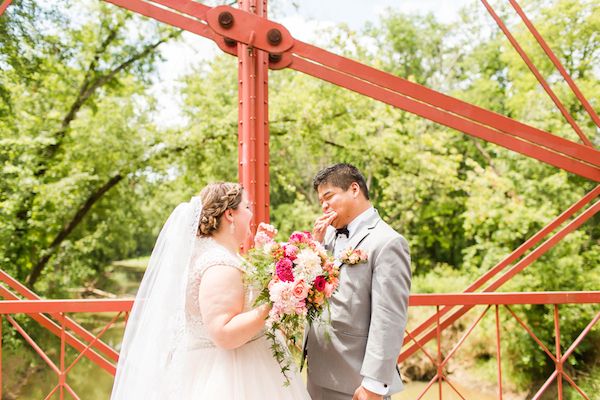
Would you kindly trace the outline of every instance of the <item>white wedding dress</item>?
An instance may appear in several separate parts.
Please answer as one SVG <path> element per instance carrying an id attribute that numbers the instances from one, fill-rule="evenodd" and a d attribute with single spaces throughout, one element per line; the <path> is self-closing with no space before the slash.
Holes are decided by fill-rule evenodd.
<path id="1" fill-rule="evenodd" d="M 202 320 L 199 303 L 199 289 L 203 273 L 209 268 L 223 266 L 243 270 L 241 257 L 231 253 L 212 239 L 196 237 L 202 208 L 200 197 L 193 197 L 190 201 L 179 204 L 166 221 L 158 237 L 126 325 L 111 396 L 111 400 L 286 400 L 302 400 L 310 398 L 298 373 L 292 370 L 288 373 L 291 383 L 288 387 L 278 364 L 272 355 L 269 342 L 263 334 L 258 334 L 247 343 L 233 350 L 218 349 L 210 339 Z M 251 310 L 256 292 L 248 287 L 245 292 L 245 310 Z"/>
<path id="2" fill-rule="evenodd" d="M 173 362 L 179 366 L 178 370 L 181 376 L 171 377 L 176 384 L 179 399 L 196 400 L 212 399 L 251 400 L 276 399 L 280 400 L 311 399 L 299 374 L 295 371 L 289 371 L 290 385 L 284 386 L 285 380 L 279 365 L 272 355 L 269 342 L 263 331 L 239 348 L 228 350 L 216 347 L 209 337 L 202 320 L 199 302 L 199 289 L 203 274 L 207 269 L 217 266 L 225 266 L 243 270 L 242 261 L 239 256 L 234 255 L 211 238 L 199 238 L 195 241 L 188 274 L 185 305 L 185 348 L 179 349 L 173 356 Z M 245 311 L 251 309 L 257 292 L 251 288 L 246 288 Z"/>

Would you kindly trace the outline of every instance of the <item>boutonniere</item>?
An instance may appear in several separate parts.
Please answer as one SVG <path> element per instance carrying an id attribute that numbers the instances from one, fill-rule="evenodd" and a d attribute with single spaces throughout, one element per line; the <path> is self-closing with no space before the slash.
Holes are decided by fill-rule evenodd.
<path id="1" fill-rule="evenodd" d="M 368 262 L 368 257 L 366 252 L 362 250 L 358 249 L 353 250 L 351 247 L 341 253 L 340 260 L 343 264 L 354 265 Z"/>

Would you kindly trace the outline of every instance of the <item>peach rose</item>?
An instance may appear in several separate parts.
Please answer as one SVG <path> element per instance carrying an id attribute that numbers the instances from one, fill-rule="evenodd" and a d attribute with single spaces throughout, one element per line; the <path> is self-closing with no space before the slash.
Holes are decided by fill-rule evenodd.
<path id="1" fill-rule="evenodd" d="M 304 280 L 298 280 L 300 281 L 296 282 L 292 290 L 293 295 L 297 298 L 299 299 L 303 299 L 307 297 L 309 289 L 309 287 L 305 282 Z"/>

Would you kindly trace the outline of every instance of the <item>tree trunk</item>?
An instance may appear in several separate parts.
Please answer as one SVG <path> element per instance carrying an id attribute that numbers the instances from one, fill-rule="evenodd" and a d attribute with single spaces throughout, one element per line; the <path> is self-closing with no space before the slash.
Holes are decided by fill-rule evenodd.
<path id="1" fill-rule="evenodd" d="M 103 195 L 116 185 L 123 179 L 123 175 L 117 174 L 102 186 L 92 193 L 70 221 L 63 228 L 58 234 L 48 248 L 42 252 L 43 255 L 33 268 L 28 278 L 27 285 L 32 288 L 40 276 L 43 270 L 60 245 L 66 238 L 79 224 L 97 201 L 101 199 Z"/>

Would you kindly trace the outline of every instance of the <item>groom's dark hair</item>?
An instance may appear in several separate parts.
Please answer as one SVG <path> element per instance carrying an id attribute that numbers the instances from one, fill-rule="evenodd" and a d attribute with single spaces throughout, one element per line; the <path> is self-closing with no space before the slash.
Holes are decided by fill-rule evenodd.
<path id="1" fill-rule="evenodd" d="M 366 182 L 364 177 L 356 167 L 350 164 L 344 163 L 338 163 L 325 168 L 319 171 L 313 179 L 313 187 L 316 192 L 321 184 L 329 184 L 333 186 L 338 187 L 345 191 L 349 188 L 352 183 L 355 182 L 359 185 L 361 191 L 368 201 L 369 197 L 369 194 Z"/>

